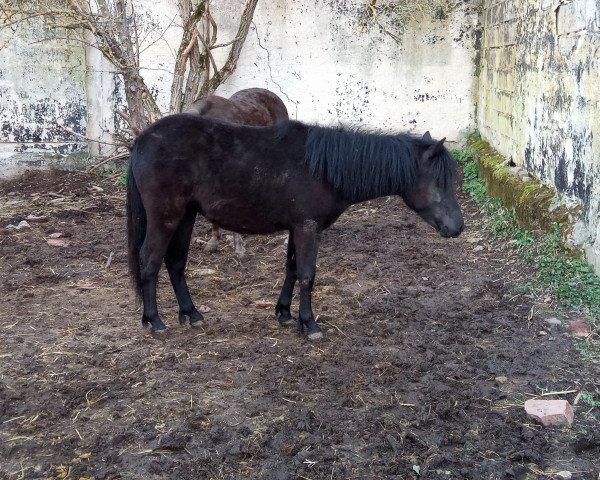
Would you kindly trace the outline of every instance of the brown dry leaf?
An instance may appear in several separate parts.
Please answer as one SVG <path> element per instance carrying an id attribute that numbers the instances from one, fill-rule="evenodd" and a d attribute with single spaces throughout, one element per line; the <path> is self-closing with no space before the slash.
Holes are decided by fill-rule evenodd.
<path id="1" fill-rule="evenodd" d="M 31 214 L 26 217 L 26 219 L 27 221 L 35 223 L 43 223 L 48 221 L 49 219 L 49 217 L 42 215 L 38 216 Z"/>
<path id="2" fill-rule="evenodd" d="M 62 247 L 66 247 L 70 244 L 68 241 L 58 238 L 47 238 L 47 243 L 52 246 Z"/>
<path id="3" fill-rule="evenodd" d="M 258 308 L 263 308 L 265 309 L 274 306 L 274 303 L 269 301 L 261 300 L 259 300 L 255 302 L 255 307 Z"/>
<path id="4" fill-rule="evenodd" d="M 82 460 L 87 460 L 91 457 L 92 453 L 90 452 L 85 452 L 81 454 L 74 458 L 73 458 L 72 462 L 79 462 Z M 83 478 L 84 479 L 92 479 L 95 477 L 80 477 L 80 480 Z"/>
<path id="5" fill-rule="evenodd" d="M 589 337 L 592 333 L 592 329 L 590 324 L 584 319 L 579 319 L 572 322 L 568 325 L 568 330 L 576 337 L 581 338 L 585 338 Z"/>

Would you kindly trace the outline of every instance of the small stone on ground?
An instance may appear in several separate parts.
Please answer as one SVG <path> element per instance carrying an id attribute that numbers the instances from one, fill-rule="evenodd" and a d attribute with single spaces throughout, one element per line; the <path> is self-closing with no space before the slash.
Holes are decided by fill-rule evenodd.
<path id="1" fill-rule="evenodd" d="M 566 425 L 571 426 L 573 422 L 574 416 L 573 410 L 570 404 L 565 400 L 542 400 L 533 399 L 525 401 L 525 410 L 529 417 L 533 419 L 537 422 L 546 427 L 556 425 Z"/>

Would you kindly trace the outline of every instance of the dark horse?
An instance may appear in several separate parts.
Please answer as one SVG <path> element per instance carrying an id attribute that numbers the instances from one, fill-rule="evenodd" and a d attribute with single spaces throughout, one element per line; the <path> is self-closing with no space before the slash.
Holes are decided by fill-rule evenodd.
<path id="1" fill-rule="evenodd" d="M 238 91 L 228 99 L 217 95 L 212 95 L 198 100 L 191 105 L 188 112 L 215 119 L 243 125 L 262 126 L 272 125 L 289 119 L 287 108 L 281 99 L 271 91 L 260 88 L 251 88 Z M 211 236 L 204 249 L 211 252 L 217 250 L 220 231 L 218 226 L 213 224 Z M 238 256 L 242 256 L 245 251 L 243 240 L 239 234 L 234 232 L 233 237 L 234 250 Z"/>
<path id="2" fill-rule="evenodd" d="M 422 138 L 401 134 L 392 135 L 364 132 L 354 129 L 326 128 L 289 121 L 270 127 L 250 127 L 217 122 L 194 114 L 177 114 L 160 119 L 141 134 L 133 146 L 128 174 L 127 211 L 130 272 L 143 302 L 142 324 L 150 325 L 154 334 L 166 333 L 166 326 L 158 314 L 156 297 L 157 275 L 164 259 L 179 305 L 179 320 L 183 325 L 188 317 L 192 326 L 202 325 L 203 317 L 193 304 L 184 275 L 191 235 L 197 213 L 223 228 L 241 233 L 266 234 L 283 230 L 289 231 L 285 280 L 276 306 L 276 315 L 282 325 L 292 322 L 290 308 L 295 282 L 300 284 L 298 328 L 312 340 L 323 336 L 312 312 L 311 299 L 320 236 L 351 204 L 387 195 L 400 195 L 406 204 L 445 237 L 457 237 L 463 229 L 463 218 L 455 193 L 455 162 L 441 142 L 432 140 L 428 133 Z"/>

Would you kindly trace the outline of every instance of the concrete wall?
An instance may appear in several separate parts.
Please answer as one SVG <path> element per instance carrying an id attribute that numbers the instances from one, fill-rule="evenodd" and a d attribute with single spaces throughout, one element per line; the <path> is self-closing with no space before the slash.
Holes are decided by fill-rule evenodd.
<path id="1" fill-rule="evenodd" d="M 482 136 L 506 157 L 521 165 L 542 181 L 555 187 L 562 201 L 581 206 L 582 215 L 573 232 L 572 242 L 584 249 L 590 262 L 600 271 L 600 225 L 598 219 L 600 195 L 600 103 L 600 0 L 578 0 L 554 2 L 549 0 L 484 1 L 484 28 L 481 57 L 479 94 L 477 102 L 477 123 Z"/>
<path id="2" fill-rule="evenodd" d="M 469 12 L 469 2 L 463 3 L 442 21 L 424 17 L 408 25 L 400 43 L 375 29 L 362 32 L 357 24 L 367 0 L 340 1 L 336 0 L 260 0 L 235 74 L 216 92 L 226 96 L 242 88 L 260 86 L 273 90 L 284 99 L 292 117 L 308 122 L 362 124 L 384 129 L 420 132 L 430 130 L 434 136 L 458 140 L 462 133 L 475 128 L 473 103 L 476 13 Z M 38 25 L 17 30 L 14 40 L 0 50 L 0 126 L 0 175 L 11 173 L 25 165 L 55 163 L 58 159 L 27 155 L 22 153 L 64 153 L 85 150 L 85 144 L 56 126 L 63 123 L 79 133 L 108 142 L 116 121 L 115 112 L 123 97 L 106 61 L 94 50 L 58 42 L 35 43 L 51 34 Z M 142 73 L 165 114 L 168 106 L 174 58 L 180 34 L 175 0 L 135 0 L 145 40 L 141 57 Z M 212 10 L 219 26 L 218 43 L 226 43 L 234 37 L 244 0 L 213 2 Z M 111 146 L 92 142 L 92 154 L 111 154 Z M 226 49 L 215 50 L 217 61 L 223 61 Z"/>
<path id="3" fill-rule="evenodd" d="M 265 86 L 282 96 L 292 116 L 303 121 L 330 124 L 339 122 L 365 124 L 384 129 L 420 132 L 430 130 L 433 136 L 458 140 L 461 133 L 475 127 L 473 103 L 474 89 L 475 28 L 478 20 L 477 14 L 468 12 L 469 2 L 463 3 L 444 20 L 434 20 L 426 16 L 408 25 L 400 44 L 374 27 L 367 32 L 360 31 L 357 23 L 367 1 L 307 0 L 301 1 L 274 0 L 258 3 L 253 27 L 249 34 L 236 72 L 218 92 L 227 95 L 239 89 L 257 85 Z M 227 19 L 236 14 L 243 0 L 215 3 L 214 12 L 221 27 L 222 40 L 232 38 L 235 33 Z"/>
<path id="4" fill-rule="evenodd" d="M 86 121 L 85 52 L 80 43 L 51 40 L 52 33 L 43 29 L 41 24 L 33 22 L 28 25 L 0 31 L 0 87 L 0 176 L 10 175 L 29 165 L 60 164 L 70 154 L 69 163 L 73 162 L 73 152 L 82 152 L 86 156 L 87 144 L 60 127 L 62 125 L 81 134 L 85 134 Z"/>

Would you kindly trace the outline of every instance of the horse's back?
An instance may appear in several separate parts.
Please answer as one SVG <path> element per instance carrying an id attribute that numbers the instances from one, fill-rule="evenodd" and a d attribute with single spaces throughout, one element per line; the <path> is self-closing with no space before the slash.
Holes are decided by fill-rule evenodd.
<path id="1" fill-rule="evenodd" d="M 288 111 L 281 98 L 269 90 L 260 88 L 248 88 L 237 92 L 228 99 L 241 109 L 249 114 L 254 113 L 255 119 L 250 121 L 260 122 L 264 123 L 247 123 L 250 125 L 264 125 L 277 123 L 289 119 Z"/>
<path id="2" fill-rule="evenodd" d="M 206 117 L 238 124 L 245 124 L 244 120 L 245 116 L 243 111 L 233 102 L 226 98 L 215 95 L 210 95 L 210 96 L 200 99 L 194 102 L 185 113 L 194 113 Z"/>
<path id="3" fill-rule="evenodd" d="M 275 124 L 289 119 L 287 108 L 281 99 L 271 91 L 260 88 L 249 88 L 237 92 L 228 99 L 216 95 L 212 95 L 195 101 L 186 112 L 195 114 L 241 125 L 258 126 L 265 126 Z"/>
<path id="4" fill-rule="evenodd" d="M 152 124 L 139 135 L 132 149 L 132 163 L 134 170 L 154 168 L 162 176 L 169 170 L 188 171 L 192 168 L 207 168 L 214 170 L 211 165 L 225 165 L 243 160 L 250 164 L 277 164 L 284 161 L 278 157 L 294 158 L 296 163 L 303 157 L 303 147 L 306 136 L 306 128 L 299 123 L 296 129 L 271 126 L 248 126 L 222 121 L 218 118 L 188 113 L 181 113 L 166 116 Z M 281 132 L 285 132 L 286 139 L 282 139 Z"/>

